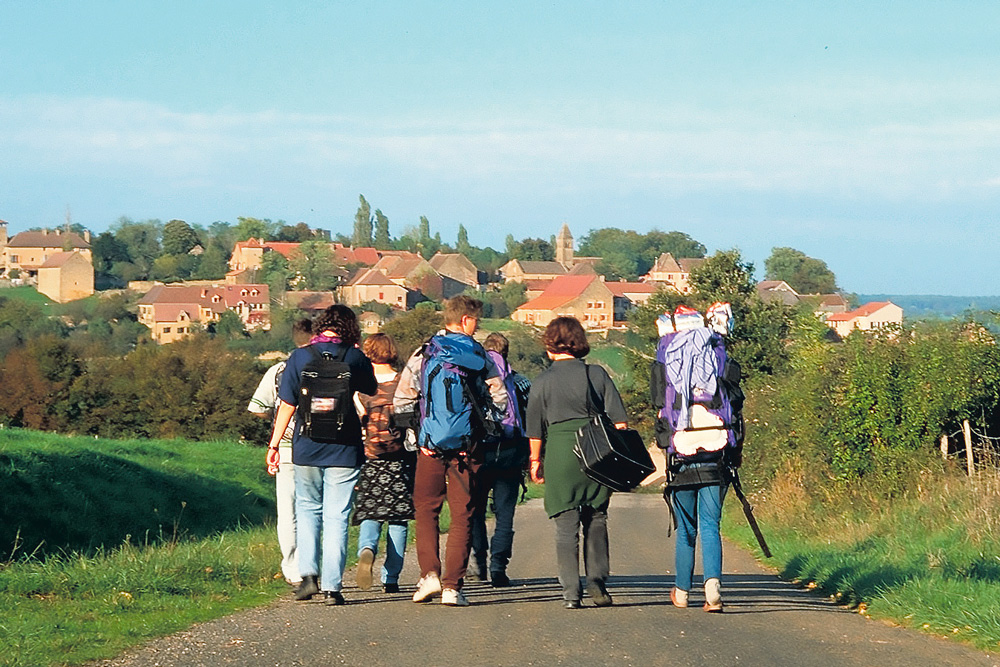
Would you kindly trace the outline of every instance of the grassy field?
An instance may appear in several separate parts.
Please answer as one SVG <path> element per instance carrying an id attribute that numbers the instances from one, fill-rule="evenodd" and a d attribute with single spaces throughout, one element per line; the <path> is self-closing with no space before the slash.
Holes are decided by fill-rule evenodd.
<path id="1" fill-rule="evenodd" d="M 37 291 L 35 287 L 30 285 L 22 285 L 24 286 L 8 287 L 0 289 L 0 297 L 19 300 L 40 305 L 47 308 L 55 304 L 52 300 Z"/>
<path id="2" fill-rule="evenodd" d="M 831 598 L 864 614 L 937 635 L 954 638 L 988 650 L 1000 648 L 1000 474 L 991 471 L 971 480 L 959 474 L 937 479 L 928 477 L 904 498 L 888 501 L 857 491 L 826 500 L 822 506 L 811 506 L 791 478 L 778 482 L 766 496 L 755 498 L 759 520 L 775 558 L 761 561 L 777 569 L 783 577 L 828 594 Z M 727 535 L 760 554 L 738 504 L 733 497 L 728 500 L 723 527 Z"/>
<path id="3" fill-rule="evenodd" d="M 196 442 L 181 440 L 104 440 L 56 435 L 17 429 L 0 429 L 0 546 L 6 551 L 0 558 L 0 663 L 2 667 L 75 664 L 114 656 L 135 645 L 238 610 L 269 603 L 290 591 L 278 571 L 279 553 L 273 527 L 273 481 L 263 472 L 262 449 L 232 442 Z M 350 564 L 355 560 L 357 529 L 352 527 L 348 551 Z M 528 497 L 541 497 L 542 487 L 530 483 Z M 450 522 L 446 504 L 442 517 L 444 530 Z"/>
<path id="4" fill-rule="evenodd" d="M 277 573 L 279 554 L 270 520 L 273 515 L 272 483 L 263 471 L 261 450 L 236 443 L 140 440 L 122 441 L 67 437 L 13 429 L 0 430 L 0 481 L 2 546 L 6 552 L 0 563 L 0 666 L 73 664 L 114 655 L 147 639 L 183 629 L 193 623 L 271 601 L 288 589 Z"/>

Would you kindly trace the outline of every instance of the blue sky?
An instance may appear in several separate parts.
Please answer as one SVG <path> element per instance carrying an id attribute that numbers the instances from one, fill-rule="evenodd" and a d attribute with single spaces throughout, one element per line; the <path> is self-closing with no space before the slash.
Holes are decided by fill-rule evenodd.
<path id="1" fill-rule="evenodd" d="M 599 226 L 685 231 L 713 250 L 737 246 L 759 269 L 774 246 L 791 246 L 828 262 L 845 290 L 866 293 L 1000 294 L 995 259 L 1000 253 L 1000 3 L 988 2 L 754 2 L 509 2 L 500 3 L 392 2 L 0 2 L 0 216 L 15 230 L 73 220 L 100 232 L 121 216 L 207 223 L 249 215 L 349 232 L 360 193 L 389 217 L 394 236 L 425 215 L 446 241 L 464 224 L 473 243 L 501 248 L 506 234 L 547 238 L 567 221 L 577 239 Z"/>

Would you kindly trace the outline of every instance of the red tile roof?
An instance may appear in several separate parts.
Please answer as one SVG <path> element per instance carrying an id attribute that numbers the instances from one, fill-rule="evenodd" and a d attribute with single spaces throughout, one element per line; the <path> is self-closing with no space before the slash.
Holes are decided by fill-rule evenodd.
<path id="1" fill-rule="evenodd" d="M 866 317 L 891 304 L 890 300 L 880 302 L 869 302 L 852 311 L 841 313 L 832 314 L 827 317 L 827 321 L 849 321 L 861 317 Z"/>
<path id="2" fill-rule="evenodd" d="M 580 296 L 594 281 L 598 279 L 596 275 L 563 275 L 554 279 L 541 295 L 519 307 L 518 310 L 551 310 L 559 307 Z"/>
<path id="3" fill-rule="evenodd" d="M 77 253 L 73 252 L 58 252 L 50 256 L 39 268 L 53 268 L 62 266 Z"/>
<path id="4" fill-rule="evenodd" d="M 28 248 L 39 247 L 62 248 L 68 245 L 73 248 L 89 249 L 91 245 L 74 232 L 62 232 L 58 233 L 38 231 L 23 231 L 10 238 L 7 244 L 8 247 L 15 247 Z"/>

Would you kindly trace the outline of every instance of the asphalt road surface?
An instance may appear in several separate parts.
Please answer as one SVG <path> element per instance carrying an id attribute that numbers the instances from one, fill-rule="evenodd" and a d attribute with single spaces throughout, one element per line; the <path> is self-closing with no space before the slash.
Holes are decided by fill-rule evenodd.
<path id="1" fill-rule="evenodd" d="M 151 643 L 104 665 L 136 667 L 210 665 L 284 666 L 341 665 L 712 665 L 821 666 L 842 665 L 889 666 L 1000 665 L 1000 659 L 951 642 L 870 620 L 787 583 L 761 568 L 747 553 L 730 544 L 725 545 L 723 588 L 725 614 L 704 614 L 698 577 L 689 609 L 673 609 L 668 597 L 673 581 L 673 543 L 666 535 L 667 515 L 661 498 L 655 495 L 615 494 L 609 518 L 612 576 L 608 586 L 615 606 L 597 609 L 586 597 L 581 610 L 564 610 L 555 576 L 554 531 L 537 500 L 518 507 L 510 589 L 493 589 L 483 582 L 466 585 L 470 608 L 448 608 L 436 602 L 415 605 L 410 599 L 418 576 L 414 552 L 408 553 L 401 594 L 389 596 L 348 586 L 344 592 L 349 605 L 331 608 L 319 602 L 293 602 L 291 596 L 269 607 L 236 614 Z M 353 584 L 353 571 L 344 580 Z"/>

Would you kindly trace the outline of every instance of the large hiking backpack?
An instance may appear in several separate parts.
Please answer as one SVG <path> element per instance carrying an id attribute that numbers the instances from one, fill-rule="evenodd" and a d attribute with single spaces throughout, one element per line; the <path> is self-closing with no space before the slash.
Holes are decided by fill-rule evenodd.
<path id="1" fill-rule="evenodd" d="M 300 434 L 314 441 L 322 443 L 334 443 L 339 442 L 348 412 L 354 409 L 350 388 L 351 382 L 351 369 L 344 359 L 349 348 L 345 344 L 336 355 L 327 351 L 321 351 L 313 345 L 306 346 L 313 358 L 300 370 L 300 392 L 297 409 L 302 424 Z"/>
<path id="2" fill-rule="evenodd" d="M 484 465 L 489 468 L 522 470 L 527 465 L 530 455 L 528 439 L 524 429 L 525 413 L 531 381 L 512 370 L 503 356 L 493 350 L 486 353 L 497 368 L 507 393 L 508 400 L 506 410 L 498 414 L 501 436 L 493 446 L 488 447 L 484 453 Z"/>
<path id="3" fill-rule="evenodd" d="M 398 375 L 395 379 L 385 382 L 379 383 L 376 394 L 372 396 L 358 395 L 366 413 L 363 419 L 365 442 L 365 450 L 367 458 L 379 458 L 386 454 L 391 454 L 401 451 L 404 447 L 404 434 L 402 429 L 396 426 L 393 411 L 393 398 L 398 382 Z"/>
<path id="4" fill-rule="evenodd" d="M 499 370 L 500 377 L 504 384 L 508 397 L 507 409 L 503 413 L 501 421 L 504 439 L 524 436 L 524 419 L 521 405 L 526 405 L 527 394 L 522 383 L 519 387 L 517 374 L 511 369 L 502 355 L 494 351 L 488 351 L 487 354 Z M 524 394 L 523 403 L 521 394 Z M 527 387 L 530 389 L 530 382 Z"/>
<path id="5" fill-rule="evenodd" d="M 476 443 L 496 441 L 497 433 L 496 419 L 487 417 L 486 411 L 492 406 L 485 383 L 487 361 L 484 348 L 468 336 L 434 335 L 424 346 L 422 351 L 423 359 L 420 380 L 420 429 L 417 442 L 420 447 L 436 451 L 468 450 Z"/>
<path id="6" fill-rule="evenodd" d="M 739 384 L 742 375 L 738 363 L 728 357 L 723 336 L 706 327 L 698 327 L 665 334 L 660 338 L 656 358 L 651 370 L 650 387 L 654 406 L 659 409 L 656 430 L 657 444 L 667 451 L 671 464 L 720 461 L 729 454 L 738 452 L 742 445 L 744 432 L 742 413 L 744 396 Z"/>

